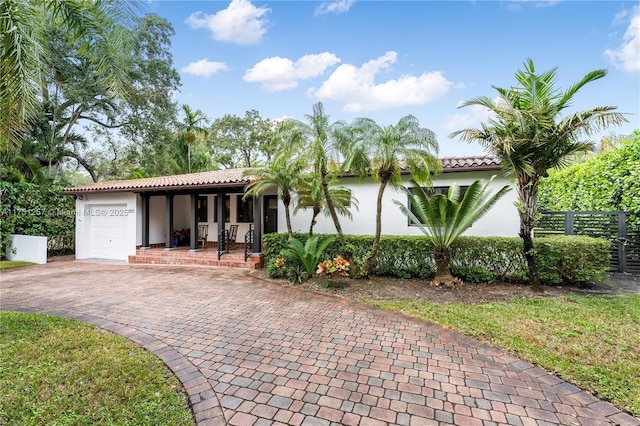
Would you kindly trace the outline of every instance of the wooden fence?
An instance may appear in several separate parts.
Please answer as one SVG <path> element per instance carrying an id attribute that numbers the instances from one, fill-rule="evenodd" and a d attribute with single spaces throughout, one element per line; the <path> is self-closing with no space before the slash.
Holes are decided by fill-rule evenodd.
<path id="1" fill-rule="evenodd" d="M 543 211 L 533 234 L 538 237 L 557 235 L 578 235 L 608 239 L 611 243 L 611 271 L 615 272 L 640 273 L 640 231 L 628 229 L 629 213 L 618 212 L 575 211 L 557 212 Z"/>

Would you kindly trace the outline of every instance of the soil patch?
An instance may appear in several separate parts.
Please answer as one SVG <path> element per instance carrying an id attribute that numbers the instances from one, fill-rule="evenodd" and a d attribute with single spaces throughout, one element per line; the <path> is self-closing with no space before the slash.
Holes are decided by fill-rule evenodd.
<path id="1" fill-rule="evenodd" d="M 270 279 L 265 269 L 252 271 L 253 276 L 282 285 L 293 286 L 355 300 L 365 299 L 372 300 L 421 300 L 439 303 L 482 303 L 507 300 L 514 298 L 529 297 L 552 297 L 566 295 L 578 295 L 619 294 L 640 293 L 640 276 L 625 274 L 612 274 L 605 280 L 593 284 L 587 288 L 544 286 L 541 292 L 534 292 L 529 285 L 499 282 L 490 284 L 479 284 L 465 283 L 454 288 L 437 287 L 430 285 L 429 280 L 413 279 L 401 279 L 389 277 L 372 277 L 368 279 L 359 279 L 315 277 L 300 284 L 292 284 L 285 279 Z"/>

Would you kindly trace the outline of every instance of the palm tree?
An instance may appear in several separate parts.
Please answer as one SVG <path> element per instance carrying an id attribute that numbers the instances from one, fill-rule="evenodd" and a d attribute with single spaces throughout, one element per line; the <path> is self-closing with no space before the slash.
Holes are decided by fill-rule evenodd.
<path id="1" fill-rule="evenodd" d="M 376 225 L 374 241 L 367 265 L 367 272 L 372 273 L 378 264 L 376 258 L 379 247 L 382 229 L 382 205 L 384 192 L 387 186 L 397 189 L 402 187 L 402 172 L 407 169 L 419 183 L 429 182 L 431 173 L 440 169 L 440 164 L 436 156 L 438 150 L 438 146 L 435 134 L 428 129 L 420 127 L 418 119 L 411 114 L 400 119 L 396 125 L 381 126 L 371 119 L 361 118 L 354 120 L 353 124 L 341 134 L 346 135 L 347 143 L 351 144 L 344 167 L 357 173 L 363 178 L 370 173 L 372 177 L 380 183 L 378 191 L 376 206 Z"/>
<path id="2" fill-rule="evenodd" d="M 320 176 L 320 181 L 327 209 L 336 229 L 341 245 L 345 247 L 345 240 L 338 216 L 337 210 L 329 189 L 329 183 L 332 177 L 338 172 L 339 146 L 336 134 L 337 129 L 345 126 L 344 122 L 329 123 L 329 116 L 325 114 L 322 103 L 320 102 L 313 106 L 313 113 L 306 116 L 307 124 L 293 119 L 289 125 L 281 126 L 280 133 L 291 133 L 286 136 L 287 145 L 283 147 L 284 151 L 291 153 L 298 153 L 300 157 L 308 158 L 316 174 Z"/>
<path id="3" fill-rule="evenodd" d="M 318 215 L 322 212 L 329 216 L 329 213 L 319 175 L 310 174 L 303 176 L 296 190 L 296 205 L 293 212 L 310 208 L 312 211 L 312 216 L 309 231 L 309 236 L 313 235 L 313 230 Z M 339 187 L 333 186 L 330 182 L 329 187 L 329 192 L 334 206 L 338 214 L 351 218 L 350 206 L 358 207 L 358 201 L 353 197 L 350 189 L 341 186 Z"/>
<path id="4" fill-rule="evenodd" d="M 133 13 L 129 2 L 117 0 L 97 0 L 89 2 L 80 2 L 76 0 L 41 1 L 15 0 L 0 0 L 0 7 L 0 74 L 0 150 L 15 150 L 20 144 L 22 136 L 27 130 L 26 123 L 37 115 L 39 107 L 38 94 L 43 82 L 43 73 L 46 68 L 47 46 L 47 27 L 54 24 L 67 32 L 71 38 L 83 42 L 82 55 L 95 63 L 98 74 L 111 93 L 124 94 L 128 78 L 119 53 L 125 50 L 127 29 L 131 28 Z"/>
<path id="5" fill-rule="evenodd" d="M 287 230 L 289 237 L 293 237 L 293 233 L 290 214 L 290 207 L 292 200 L 292 193 L 298 184 L 305 165 L 301 162 L 283 155 L 276 157 L 264 167 L 245 170 L 244 175 L 252 177 L 252 181 L 245 189 L 244 199 L 252 196 L 257 197 L 261 195 L 267 190 L 272 189 L 276 189 L 284 205 Z"/>
<path id="6" fill-rule="evenodd" d="M 183 122 L 179 124 L 184 140 L 187 146 L 188 169 L 188 173 L 191 173 L 191 148 L 196 139 L 197 134 L 201 134 L 206 135 L 208 129 L 202 125 L 208 124 L 209 120 L 208 118 L 200 109 L 192 110 L 190 106 L 184 103 L 182 107 L 184 114 Z"/>
<path id="7" fill-rule="evenodd" d="M 452 276 L 449 268 L 450 260 L 450 247 L 456 239 L 478 219 L 486 213 L 502 195 L 511 189 L 509 185 L 506 185 L 492 195 L 489 187 L 495 175 L 489 181 L 479 180 L 471 184 L 460 201 L 460 188 L 456 183 L 450 187 L 447 195 L 441 194 L 430 195 L 428 191 L 414 181 L 415 186 L 414 191 L 404 187 L 401 189 L 406 193 L 415 213 L 399 200 L 393 201 L 401 210 L 424 234 L 430 238 L 434 246 L 433 254 L 436 267 L 436 273 L 432 284 L 451 286 L 459 281 Z"/>
<path id="8" fill-rule="evenodd" d="M 493 86 L 499 94 L 496 100 L 486 97 L 478 97 L 464 103 L 460 106 L 483 105 L 495 115 L 487 124 L 482 123 L 480 129 L 469 128 L 453 132 L 450 137 L 459 136 L 467 142 L 477 141 L 487 150 L 500 158 L 504 168 L 515 176 L 519 200 L 520 229 L 519 235 L 522 239 L 529 272 L 529 278 L 535 289 L 540 289 L 540 284 L 534 259 L 532 232 L 535 225 L 537 213 L 537 196 L 540 179 L 546 175 L 548 170 L 566 165 L 568 156 L 592 149 L 593 143 L 588 137 L 612 125 L 618 125 L 627 121 L 621 113 L 614 112 L 616 107 L 604 106 L 576 112 L 562 118 L 561 113 L 571 105 L 575 95 L 584 86 L 607 75 L 607 70 L 596 70 L 588 73 L 578 82 L 565 91 L 556 88 L 556 68 L 537 74 L 532 59 L 527 59 L 523 69 L 516 72 L 515 77 L 520 86 L 507 89 Z"/>

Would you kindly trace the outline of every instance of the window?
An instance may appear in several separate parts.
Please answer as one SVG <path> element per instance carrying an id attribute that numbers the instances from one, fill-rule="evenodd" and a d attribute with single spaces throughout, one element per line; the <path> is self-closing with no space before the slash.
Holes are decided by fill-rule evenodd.
<path id="1" fill-rule="evenodd" d="M 225 201 L 225 216 L 226 222 L 230 222 L 230 196 L 226 194 Z M 214 222 L 218 222 L 218 215 L 217 202 L 218 196 L 214 196 Z"/>
<path id="2" fill-rule="evenodd" d="M 208 220 L 208 198 L 205 196 L 199 196 L 197 199 L 197 209 L 196 207 L 197 215 L 197 221 L 200 222 L 207 222 Z"/>
<path id="3" fill-rule="evenodd" d="M 425 188 L 425 192 L 429 195 L 438 194 L 447 195 L 450 187 L 448 186 L 440 186 L 442 187 Z M 458 202 L 462 200 L 469 186 L 460 186 L 460 190 Z M 415 209 L 411 204 L 410 200 L 408 200 L 408 205 L 411 212 L 419 219 L 419 217 L 416 213 Z M 409 189 L 415 195 L 417 189 L 415 186 Z M 415 226 L 410 219 L 409 221 L 409 226 Z"/>
<path id="4" fill-rule="evenodd" d="M 254 218 L 253 211 L 253 197 L 250 197 L 245 200 L 243 200 L 242 196 L 237 196 L 237 207 L 236 211 L 237 215 L 237 222 L 242 223 L 253 222 Z"/>

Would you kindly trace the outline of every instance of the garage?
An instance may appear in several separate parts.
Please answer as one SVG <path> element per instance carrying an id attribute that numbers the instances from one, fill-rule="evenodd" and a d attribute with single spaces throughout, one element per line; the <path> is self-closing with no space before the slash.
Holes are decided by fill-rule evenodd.
<path id="1" fill-rule="evenodd" d="M 102 204 L 98 205 L 91 205 L 89 209 L 85 210 L 85 214 L 89 215 L 88 228 L 89 228 L 90 254 L 90 258 L 120 260 L 127 260 L 128 256 L 128 251 L 126 250 L 127 238 L 127 216 L 121 213 L 127 210 L 127 204 Z"/>

